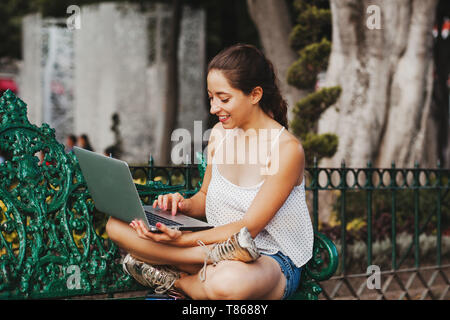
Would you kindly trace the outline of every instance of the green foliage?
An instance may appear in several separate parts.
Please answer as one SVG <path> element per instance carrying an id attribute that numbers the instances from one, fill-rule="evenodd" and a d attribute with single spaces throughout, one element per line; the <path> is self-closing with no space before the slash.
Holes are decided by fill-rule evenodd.
<path id="1" fill-rule="evenodd" d="M 289 84 L 301 89 L 313 89 L 315 85 L 318 73 L 326 68 L 328 64 L 328 60 L 331 50 L 331 43 L 326 39 L 324 37 L 320 43 L 314 43 L 307 46 L 299 52 L 300 57 L 288 70 L 287 80 Z"/>
<path id="2" fill-rule="evenodd" d="M 23 0 L 2 0 L 0 3 L 0 20 L 2 21 L 2 25 L 0 29 L 0 37 L 1 41 L 0 52 L 0 57 L 20 57 L 21 24 L 21 16 L 31 11 L 32 7 L 29 1 Z"/>
<path id="3" fill-rule="evenodd" d="M 306 121 L 305 126 L 298 128 L 302 130 L 296 133 L 300 136 L 305 135 L 308 131 L 312 130 L 315 122 L 317 122 L 322 113 L 330 106 L 334 104 L 338 98 L 341 92 L 341 88 L 338 86 L 333 87 L 323 88 L 316 92 L 312 93 L 299 101 L 296 105 L 293 111 L 298 117 L 301 117 L 298 122 Z"/>
<path id="4" fill-rule="evenodd" d="M 320 9 L 314 6 L 309 6 L 305 11 L 301 12 L 297 19 L 298 24 L 294 26 L 289 37 L 289 41 L 292 48 L 296 50 L 299 50 L 305 47 L 309 44 L 320 41 L 321 37 L 331 38 L 331 13 L 329 9 Z"/>
<path id="5" fill-rule="evenodd" d="M 294 0 L 293 3 L 294 8 L 298 11 L 296 12 L 301 12 L 307 10 L 309 6 L 314 6 L 318 8 L 325 9 L 329 9 L 329 0 Z"/>
<path id="6" fill-rule="evenodd" d="M 414 232 L 414 214 L 415 210 L 414 203 L 414 189 L 396 190 L 396 232 L 407 232 L 411 234 Z M 376 237 L 381 239 L 390 235 L 391 229 L 392 191 L 378 191 L 373 193 L 372 198 L 372 218 L 375 226 L 377 221 L 388 215 L 389 219 L 380 224 L 380 232 L 372 232 Z M 436 222 L 437 198 L 437 194 L 436 190 L 420 190 L 419 195 L 419 223 L 420 227 L 425 226 L 425 232 L 431 234 L 435 232 Z M 362 218 L 367 220 L 367 192 L 355 191 L 346 193 L 346 219 L 349 221 L 358 218 Z M 442 196 L 441 203 L 441 219 L 442 229 L 444 230 L 450 226 L 450 193 L 448 192 Z M 333 210 L 338 212 L 342 204 L 342 197 L 339 196 Z M 336 216 L 340 220 L 340 216 Z"/>
<path id="7" fill-rule="evenodd" d="M 303 147 L 305 151 L 305 156 L 307 164 L 313 164 L 314 158 L 319 159 L 325 157 L 330 157 L 334 155 L 337 150 L 338 144 L 338 139 L 337 135 L 329 133 L 319 134 L 311 133 L 307 133 L 306 137 L 303 141 Z"/>
<path id="8" fill-rule="evenodd" d="M 317 75 L 327 69 L 329 56 L 331 52 L 331 14 L 328 1 L 295 0 L 293 6 L 298 12 L 297 23 L 291 32 L 289 39 L 291 47 L 298 52 L 300 58 L 289 67 L 287 77 L 287 83 L 300 89 L 314 91 L 317 80 Z M 341 92 L 341 87 L 332 87 L 319 90 L 310 94 L 298 102 L 293 110 L 295 118 L 289 123 L 294 134 L 300 138 L 305 151 L 306 161 L 310 164 L 316 157 L 318 161 L 324 157 L 332 157 L 337 150 L 338 139 L 336 135 L 328 133 L 319 135 L 316 133 L 318 120 L 323 112 L 337 101 Z"/>
<path id="9" fill-rule="evenodd" d="M 336 87 L 324 88 L 307 96 L 299 101 L 296 105 L 293 111 L 295 115 L 295 119 L 291 124 L 291 128 L 294 134 L 302 139 L 302 144 L 305 151 L 305 155 L 307 163 L 312 163 L 314 158 L 320 159 L 320 158 L 333 156 L 337 149 L 338 143 L 338 138 L 336 135 L 327 133 L 319 135 L 313 132 L 318 120 L 323 112 L 336 102 L 341 92 L 341 88 L 337 86 Z"/>
<path id="10" fill-rule="evenodd" d="M 0 47 L 0 57 L 4 57 L 21 58 L 21 31 L 22 17 L 30 13 L 39 12 L 44 16 L 61 17 L 68 16 L 66 11 L 69 6 L 73 4 L 79 6 L 90 3 L 97 3 L 101 1 L 97 0 L 79 0 L 75 1 L 71 0 L 0 0 L 0 19 L 2 22 L 2 26 L 0 29 L 0 37 L 2 44 Z"/>
<path id="11" fill-rule="evenodd" d="M 368 227 L 367 214 L 368 210 L 367 199 L 367 192 L 357 190 L 357 191 L 346 191 L 345 215 L 346 219 L 346 243 L 351 245 L 359 241 L 367 244 L 368 236 Z M 372 211 L 371 232 L 373 241 L 383 241 L 392 237 L 392 209 L 393 203 L 392 198 L 393 192 L 385 190 L 378 190 L 372 194 Z M 414 189 L 403 189 L 396 191 L 395 214 L 396 221 L 395 228 L 397 238 L 402 238 L 401 234 L 413 235 L 415 231 L 414 214 L 415 210 L 414 203 Z M 437 228 L 437 191 L 424 189 L 419 191 L 419 234 L 431 236 L 436 240 Z M 339 195 L 337 201 L 333 206 L 333 213 L 329 223 L 322 223 L 319 230 L 332 240 L 337 241 L 341 239 L 342 231 L 342 218 L 340 213 L 342 202 L 342 196 Z M 442 237 L 448 236 L 450 229 L 450 192 L 447 191 L 442 194 L 441 203 L 441 231 Z M 408 241 L 409 246 L 413 241 Z"/>

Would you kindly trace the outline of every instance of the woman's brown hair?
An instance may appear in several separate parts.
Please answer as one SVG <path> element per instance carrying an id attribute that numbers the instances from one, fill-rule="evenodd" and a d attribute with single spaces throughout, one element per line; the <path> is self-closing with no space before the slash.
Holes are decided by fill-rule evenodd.
<path id="1" fill-rule="evenodd" d="M 281 95 L 272 63 L 266 58 L 262 52 L 253 45 L 243 44 L 237 44 L 223 50 L 212 59 L 208 66 L 208 73 L 213 69 L 221 71 L 228 80 L 231 86 L 236 89 L 241 90 L 244 94 L 249 95 L 255 87 L 260 86 L 264 92 L 259 104 L 263 111 L 287 129 L 288 129 L 287 112 L 287 104 Z"/>

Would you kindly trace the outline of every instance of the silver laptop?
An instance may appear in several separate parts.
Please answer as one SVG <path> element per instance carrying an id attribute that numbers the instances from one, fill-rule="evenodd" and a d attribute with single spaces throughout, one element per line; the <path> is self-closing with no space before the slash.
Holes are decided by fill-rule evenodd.
<path id="1" fill-rule="evenodd" d="M 157 222 L 161 222 L 169 227 L 178 229 L 182 231 L 197 231 L 212 228 L 213 226 L 202 221 L 177 212 L 176 216 L 172 216 L 171 210 L 164 210 L 150 206 L 143 206 L 141 202 L 129 168 L 126 162 L 83 149 L 75 146 L 73 150 L 78 160 L 83 175 L 86 181 L 89 192 L 94 200 L 94 204 L 97 210 L 119 219 L 128 223 L 135 219 L 142 220 L 150 231 L 158 233 L 162 232 L 155 227 Z"/>

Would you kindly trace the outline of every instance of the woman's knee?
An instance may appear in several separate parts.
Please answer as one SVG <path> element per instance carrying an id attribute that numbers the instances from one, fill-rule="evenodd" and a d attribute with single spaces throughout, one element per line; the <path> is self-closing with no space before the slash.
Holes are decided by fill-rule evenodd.
<path id="1" fill-rule="evenodd" d="M 121 225 L 120 224 L 121 222 L 115 218 L 111 217 L 110 217 L 107 222 L 106 227 L 106 232 L 108 235 L 108 236 L 112 241 L 117 242 L 119 238 L 120 230 Z"/>
<path id="2" fill-rule="evenodd" d="M 236 264 L 240 262 L 222 262 L 216 267 L 211 267 L 217 269 L 210 273 L 207 277 L 204 284 L 204 288 L 208 299 L 215 300 L 236 300 L 247 299 L 249 294 L 248 282 L 248 278 L 245 277 L 245 273 L 243 269 Z"/>

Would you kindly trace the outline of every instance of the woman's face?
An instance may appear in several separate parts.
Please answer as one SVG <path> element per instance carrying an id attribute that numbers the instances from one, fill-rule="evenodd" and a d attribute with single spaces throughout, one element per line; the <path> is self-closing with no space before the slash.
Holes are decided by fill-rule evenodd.
<path id="1" fill-rule="evenodd" d="M 251 109 L 254 105 L 254 100 L 251 95 L 245 95 L 241 90 L 231 87 L 223 73 L 219 70 L 212 69 L 208 74 L 207 81 L 208 96 L 210 103 L 210 113 L 216 115 L 225 129 L 231 129 L 239 126 L 248 119 Z"/>

